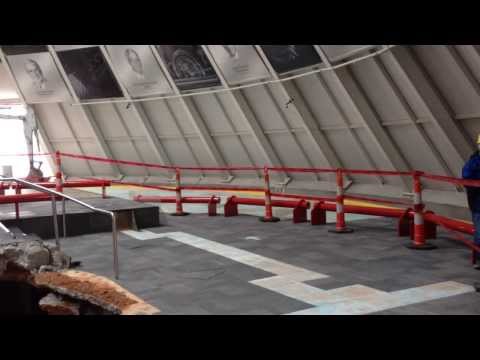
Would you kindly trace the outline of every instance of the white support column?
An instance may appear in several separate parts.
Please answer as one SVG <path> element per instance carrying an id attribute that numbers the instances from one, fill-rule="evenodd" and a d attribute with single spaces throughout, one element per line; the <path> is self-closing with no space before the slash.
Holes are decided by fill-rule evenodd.
<path id="1" fill-rule="evenodd" d="M 94 118 L 93 114 L 88 106 L 80 105 L 79 108 L 93 133 L 95 137 L 97 144 L 103 155 L 105 157 L 112 159 L 114 158 L 112 153 L 99 127 Z M 75 102 L 79 103 L 80 101 L 74 90 L 64 69 L 57 55 L 55 50 L 52 45 L 48 45 L 49 51 L 53 58 L 60 73 L 63 78 L 66 85 L 69 91 Z M 111 164 L 112 168 L 117 172 L 117 176 L 121 179 L 124 175 L 121 173 L 117 164 Z"/>

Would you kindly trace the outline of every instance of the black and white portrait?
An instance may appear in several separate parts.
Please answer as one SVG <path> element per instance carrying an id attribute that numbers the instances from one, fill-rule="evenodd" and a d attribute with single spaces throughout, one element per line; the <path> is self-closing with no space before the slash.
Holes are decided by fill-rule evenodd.
<path id="1" fill-rule="evenodd" d="M 250 45 L 208 45 L 208 49 L 212 55 L 223 76 L 229 85 L 236 85 L 247 82 L 265 79 L 270 77 L 270 73 L 257 52 L 254 46 Z"/>
<path id="2" fill-rule="evenodd" d="M 114 68 L 119 79 L 132 97 L 138 97 L 154 95 L 162 95 L 172 93 L 172 89 L 151 49 L 149 45 L 107 45 L 106 48 Z"/>
<path id="3" fill-rule="evenodd" d="M 110 68 L 98 46 L 88 47 L 57 52 L 59 59 L 63 66 L 71 84 L 76 94 L 80 100 L 86 100 L 123 97 L 123 95 L 119 86 Z"/>
<path id="4" fill-rule="evenodd" d="M 220 85 L 220 81 L 215 71 L 205 53 L 200 45 L 156 45 L 160 56 L 165 63 L 171 76 L 180 90 L 190 90 L 200 88 L 212 87 Z"/>
<path id="5" fill-rule="evenodd" d="M 124 53 L 127 61 L 133 73 L 140 79 L 145 79 L 144 69 L 143 68 L 143 64 L 138 54 L 135 50 L 131 48 L 127 48 Z"/>
<path id="6" fill-rule="evenodd" d="M 315 66 L 321 63 L 321 59 L 313 45 L 261 45 L 262 49 L 266 56 L 277 73 L 281 74 L 302 68 Z"/>
<path id="7" fill-rule="evenodd" d="M 26 72 L 32 81 L 33 86 L 38 90 L 46 90 L 47 86 L 47 79 L 46 79 L 42 70 L 40 66 L 36 61 L 31 59 L 27 59 L 24 67 Z"/>
<path id="8" fill-rule="evenodd" d="M 28 103 L 37 103 L 60 102 L 71 100 L 68 90 L 53 59 L 46 46 L 10 46 L 5 50 L 3 46 L 2 49 L 7 56 L 7 61 L 10 67 L 23 96 Z M 35 51 L 30 54 L 29 51 Z"/>

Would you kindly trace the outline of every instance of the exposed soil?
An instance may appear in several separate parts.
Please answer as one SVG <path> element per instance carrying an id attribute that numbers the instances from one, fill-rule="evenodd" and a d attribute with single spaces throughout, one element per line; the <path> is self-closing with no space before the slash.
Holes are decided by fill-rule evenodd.
<path id="1" fill-rule="evenodd" d="M 40 273 L 35 276 L 35 284 L 50 287 L 59 287 L 94 298 L 111 305 L 120 310 L 122 310 L 138 302 L 119 292 L 111 287 L 99 283 L 95 283 L 88 281 L 76 279 L 58 272 L 43 272 L 45 273 Z"/>

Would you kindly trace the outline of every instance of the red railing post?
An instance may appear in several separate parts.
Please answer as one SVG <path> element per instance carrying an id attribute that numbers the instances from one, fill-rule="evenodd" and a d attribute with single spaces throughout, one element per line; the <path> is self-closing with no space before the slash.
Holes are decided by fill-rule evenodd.
<path id="1" fill-rule="evenodd" d="M 175 180 L 176 178 L 176 185 L 175 189 L 176 197 L 176 212 L 171 214 L 171 215 L 176 216 L 184 216 L 189 214 L 183 211 L 182 197 L 181 188 L 181 176 L 180 169 L 176 167 L 175 171 L 176 175 Z"/>
<path id="2" fill-rule="evenodd" d="M 55 153 L 55 162 L 56 166 L 55 181 L 56 187 L 55 185 L 55 190 L 59 192 L 63 192 L 63 182 L 61 164 L 61 156 L 60 151 L 57 150 Z"/>
<path id="3" fill-rule="evenodd" d="M 273 216 L 273 212 L 271 198 L 270 181 L 269 176 L 268 167 L 264 166 L 264 183 L 265 205 L 265 216 L 260 218 L 260 221 L 265 222 L 277 222 L 281 219 Z"/>
<path id="4" fill-rule="evenodd" d="M 422 250 L 431 250 L 437 247 L 426 242 L 425 237 L 424 211 L 425 205 L 422 200 L 422 189 L 421 178 L 422 172 L 416 171 L 413 174 L 413 207 L 414 211 L 413 242 L 408 244 L 407 247 L 411 249 Z"/>
<path id="5" fill-rule="evenodd" d="M 337 169 L 336 174 L 337 195 L 336 198 L 336 225 L 335 229 L 330 229 L 329 232 L 336 233 L 349 233 L 353 232 L 353 229 L 347 228 L 345 223 L 344 200 L 344 184 L 343 182 L 344 178 L 343 169 Z"/>

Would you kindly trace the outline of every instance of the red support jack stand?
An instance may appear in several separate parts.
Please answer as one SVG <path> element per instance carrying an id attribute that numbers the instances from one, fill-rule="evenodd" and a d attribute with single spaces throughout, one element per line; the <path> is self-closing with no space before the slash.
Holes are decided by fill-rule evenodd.
<path id="1" fill-rule="evenodd" d="M 181 184 L 180 175 L 180 171 L 177 167 L 176 172 L 176 189 L 175 187 L 176 195 L 176 212 L 171 214 L 173 216 L 184 216 L 189 214 L 183 211 L 182 203 Z"/>
<path id="2" fill-rule="evenodd" d="M 56 151 L 55 154 L 56 173 L 55 176 L 55 190 L 58 192 L 63 192 L 63 180 L 61 166 L 61 155 L 59 151 Z"/>
<path id="3" fill-rule="evenodd" d="M 436 249 L 436 246 L 426 242 L 425 235 L 424 213 L 423 212 L 425 206 L 422 201 L 422 189 L 420 177 L 421 173 L 416 171 L 413 176 L 414 208 L 414 221 L 413 242 L 405 246 L 410 249 L 419 250 L 429 250 Z"/>
<path id="4" fill-rule="evenodd" d="M 336 229 L 329 229 L 328 231 L 332 233 L 352 233 L 354 229 L 347 228 L 345 223 L 344 202 L 343 176 L 343 173 L 341 169 L 337 169 L 336 176 L 337 185 L 336 208 Z"/>
<path id="5" fill-rule="evenodd" d="M 264 166 L 264 175 L 265 185 L 264 189 L 265 195 L 265 216 L 258 219 L 261 221 L 264 222 L 277 222 L 281 220 L 277 217 L 275 217 L 274 218 L 272 209 L 271 196 L 269 178 L 268 168 Z"/>
<path id="6" fill-rule="evenodd" d="M 399 219 L 397 229 L 397 235 L 401 237 L 408 236 L 409 236 L 414 233 L 411 231 L 413 228 L 413 221 L 409 218 L 408 213 L 414 209 L 409 208 L 405 210 L 405 211 Z"/>
<path id="7" fill-rule="evenodd" d="M 326 210 L 322 208 L 322 206 L 323 202 L 321 201 L 315 205 L 311 211 L 311 225 L 325 225 L 326 223 Z"/>

